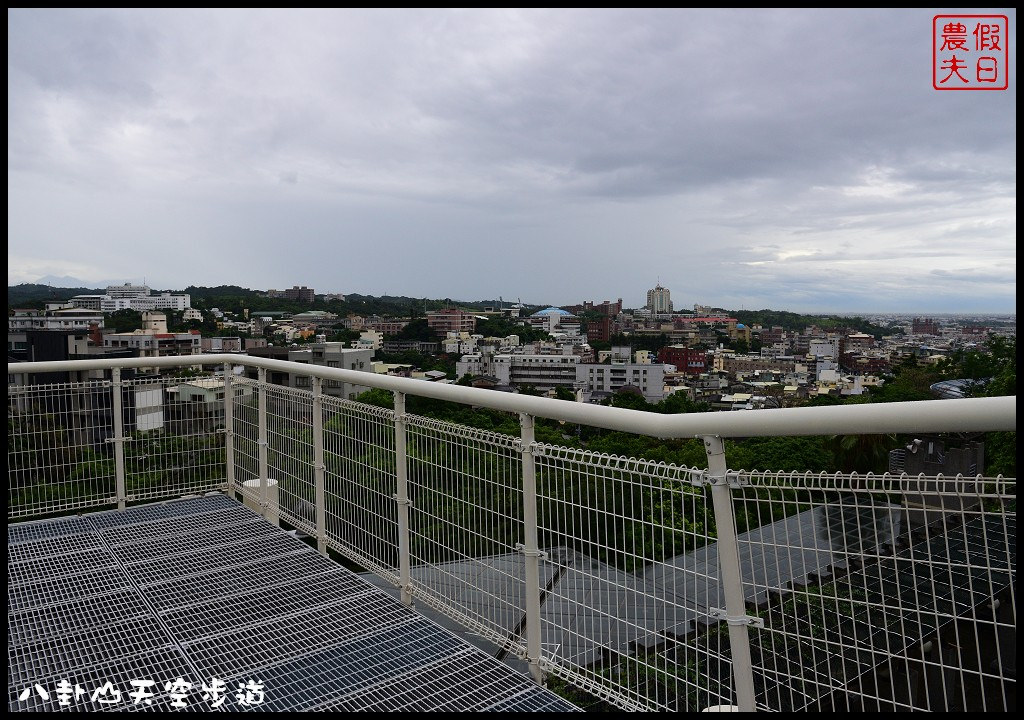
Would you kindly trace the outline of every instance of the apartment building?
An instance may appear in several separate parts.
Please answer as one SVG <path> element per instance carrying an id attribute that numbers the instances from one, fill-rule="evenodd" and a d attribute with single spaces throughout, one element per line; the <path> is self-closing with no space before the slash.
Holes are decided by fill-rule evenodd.
<path id="1" fill-rule="evenodd" d="M 428 327 L 443 337 L 449 332 L 475 332 L 476 326 L 476 318 L 475 314 L 452 308 L 427 313 Z"/>
<path id="2" fill-rule="evenodd" d="M 630 363 L 615 363 L 611 364 L 579 364 L 576 369 L 577 387 L 584 388 L 584 401 L 595 401 L 609 396 L 625 388 L 633 388 L 640 392 L 647 401 L 653 403 L 660 402 L 664 397 L 664 365 L 658 364 Z"/>
<path id="3" fill-rule="evenodd" d="M 255 357 L 263 357 L 334 368 L 362 371 L 372 373 L 374 349 L 346 348 L 342 342 L 322 342 L 293 348 L 277 347 L 254 348 L 247 353 Z M 324 394 L 347 399 L 355 399 L 358 394 L 367 391 L 369 387 L 350 382 L 335 380 L 324 380 L 323 385 Z M 311 376 L 270 370 L 267 374 L 268 381 L 273 384 L 308 390 L 312 388 Z M 247 377 L 256 378 L 259 372 L 254 368 L 246 368 Z"/>

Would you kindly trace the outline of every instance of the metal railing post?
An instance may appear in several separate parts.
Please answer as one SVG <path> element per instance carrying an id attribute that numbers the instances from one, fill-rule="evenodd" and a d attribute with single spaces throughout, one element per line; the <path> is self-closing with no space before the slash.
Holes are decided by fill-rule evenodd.
<path id="1" fill-rule="evenodd" d="M 268 440 L 267 417 L 266 369 L 258 368 L 258 464 L 260 485 L 259 504 L 265 517 L 270 519 L 268 493 Z"/>
<path id="2" fill-rule="evenodd" d="M 541 648 L 540 597 L 541 592 L 539 566 L 540 560 L 545 554 L 540 551 L 538 545 L 536 471 L 534 452 L 535 432 L 535 421 L 533 416 L 526 413 L 520 413 L 523 486 L 523 507 L 524 541 L 520 549 L 524 557 L 525 569 L 525 597 L 527 660 L 531 674 L 537 683 L 543 683 L 544 676 L 540 663 Z"/>
<path id="3" fill-rule="evenodd" d="M 396 391 L 394 395 L 395 431 L 396 492 L 395 497 L 397 509 L 399 578 L 401 601 L 408 606 L 412 606 L 410 515 L 410 501 L 408 491 L 406 407 L 406 394 Z"/>
<path id="4" fill-rule="evenodd" d="M 318 551 L 323 555 L 327 555 L 325 486 L 324 428 L 323 424 L 322 379 L 314 376 L 313 381 L 312 416 L 313 431 L 314 491 L 316 534 Z"/>
<path id="5" fill-rule="evenodd" d="M 126 489 L 126 480 L 124 442 L 123 401 L 122 392 L 123 386 L 120 368 L 112 368 L 112 407 L 114 430 L 115 476 L 117 505 L 119 509 L 125 509 L 127 496 Z"/>
<path id="6" fill-rule="evenodd" d="M 712 613 L 728 623 L 733 671 L 738 709 L 742 712 L 753 712 L 755 707 L 753 677 L 748 627 L 759 621 L 746 615 L 746 610 L 739 557 L 735 519 L 731 490 L 727 477 L 727 469 L 723 439 L 718 436 L 703 436 L 707 456 L 715 521 L 717 529 L 720 576 L 725 598 L 725 608 Z"/>
<path id="7" fill-rule="evenodd" d="M 232 385 L 233 367 L 231 363 L 225 363 L 224 368 L 224 428 L 225 438 L 224 442 L 225 452 L 225 474 L 228 497 L 234 499 L 236 488 L 233 423 L 234 393 Z"/>

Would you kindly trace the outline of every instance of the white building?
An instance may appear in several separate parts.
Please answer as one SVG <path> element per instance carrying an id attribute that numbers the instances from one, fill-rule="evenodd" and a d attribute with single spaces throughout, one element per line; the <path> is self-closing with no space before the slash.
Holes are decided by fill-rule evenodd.
<path id="1" fill-rule="evenodd" d="M 456 363 L 456 378 L 461 378 L 466 375 L 474 377 L 494 375 L 494 361 L 495 355 L 490 353 L 469 353 L 463 355 L 460 360 Z"/>
<path id="2" fill-rule="evenodd" d="M 570 335 L 579 335 L 581 322 L 578 317 L 563 309 L 555 307 L 549 307 L 535 313 L 524 320 L 529 326 L 540 329 L 552 334 L 559 333 Z"/>
<path id="3" fill-rule="evenodd" d="M 165 292 L 154 296 L 149 286 L 125 284 L 120 286 L 107 286 L 105 295 L 80 295 L 72 297 L 69 302 L 76 307 L 100 311 L 105 313 L 128 309 L 143 311 L 166 309 L 183 311 L 191 307 L 189 294 L 173 294 Z"/>
<path id="4" fill-rule="evenodd" d="M 263 347 L 250 349 L 249 354 L 255 357 L 266 357 L 313 365 L 374 373 L 373 360 L 374 350 L 368 349 L 346 348 L 342 342 L 325 342 L 323 343 L 311 343 L 300 348 Z M 367 391 L 369 387 L 346 381 L 332 380 L 324 380 L 323 385 L 324 394 L 353 400 L 358 394 Z M 309 390 L 313 389 L 311 376 L 270 370 L 266 373 L 268 380 L 273 384 Z M 246 368 L 247 377 L 256 378 L 259 372 L 254 368 Z"/>
<path id="5" fill-rule="evenodd" d="M 381 348 L 383 344 L 383 334 L 374 330 L 365 330 L 360 333 L 360 337 L 356 340 L 352 342 L 352 347 L 358 349 L 364 349 L 377 350 Z"/>
<path id="6" fill-rule="evenodd" d="M 815 339 L 810 341 L 807 355 L 819 358 L 830 358 L 838 360 L 840 356 L 840 339 L 836 337 L 827 339 Z"/>
<path id="7" fill-rule="evenodd" d="M 106 295 L 113 298 L 131 298 L 139 296 L 148 296 L 151 292 L 150 286 L 142 285 L 133 285 L 128 282 L 123 285 L 107 286 L 105 293 Z"/>
<path id="8" fill-rule="evenodd" d="M 201 339 L 201 348 L 203 353 L 241 353 L 243 350 L 243 344 L 241 338 L 237 336 L 222 336 L 218 337 L 205 337 Z"/>
<path id="9" fill-rule="evenodd" d="M 159 333 L 142 330 L 137 330 L 130 333 L 115 333 L 103 335 L 103 345 L 107 348 L 137 349 L 140 357 L 158 357 L 197 354 L 201 352 L 201 336 L 198 332 L 182 333 Z"/>
<path id="10" fill-rule="evenodd" d="M 673 312 L 673 305 L 670 296 L 670 292 L 668 288 L 663 287 L 658 284 L 655 288 L 648 290 L 646 307 L 652 314 L 669 313 Z"/>
<path id="11" fill-rule="evenodd" d="M 493 374 L 500 384 L 520 386 L 531 386 L 540 391 L 546 391 L 559 387 L 574 388 L 577 378 L 577 367 L 580 362 L 580 357 L 575 355 L 557 355 L 515 354 L 517 355 L 494 355 Z"/>
<path id="12" fill-rule="evenodd" d="M 817 382 L 832 384 L 837 383 L 841 378 L 839 365 L 836 361 L 829 359 L 819 359 L 815 367 L 815 378 Z"/>
<path id="13" fill-rule="evenodd" d="M 67 330 L 71 331 L 88 330 L 94 326 L 102 328 L 104 324 L 104 318 L 103 314 L 76 308 L 58 310 L 46 313 L 38 310 L 15 310 L 8 320 L 8 331 L 43 330 Z"/>
<path id="14" fill-rule="evenodd" d="M 585 388 L 584 400 L 588 400 L 606 397 L 627 387 L 636 388 L 649 403 L 659 403 L 664 397 L 664 366 L 660 364 L 624 363 L 611 364 L 580 364 L 577 368 L 577 384 Z"/>
<path id="15" fill-rule="evenodd" d="M 464 332 L 448 331 L 445 338 L 442 342 L 442 351 L 449 354 L 456 354 L 475 353 L 477 350 L 478 341 L 483 339 L 483 335 Z"/>

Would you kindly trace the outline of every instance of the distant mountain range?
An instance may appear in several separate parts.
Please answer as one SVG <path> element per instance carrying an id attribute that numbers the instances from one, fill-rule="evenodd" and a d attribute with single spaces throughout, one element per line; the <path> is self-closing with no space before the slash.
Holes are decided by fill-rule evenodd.
<path id="1" fill-rule="evenodd" d="M 105 288 L 112 285 L 122 285 L 126 283 L 135 284 L 145 284 L 153 288 L 160 287 L 152 282 L 143 282 L 137 279 L 123 279 L 103 280 L 96 282 L 88 282 L 72 276 L 58 276 L 48 275 L 38 279 L 34 284 L 60 288 L 80 288 L 84 287 L 97 288 Z"/>
<path id="2" fill-rule="evenodd" d="M 79 279 L 69 276 L 56 276 L 48 275 L 38 279 L 34 284 L 51 286 L 55 287 L 70 288 L 86 287 L 89 284 Z"/>

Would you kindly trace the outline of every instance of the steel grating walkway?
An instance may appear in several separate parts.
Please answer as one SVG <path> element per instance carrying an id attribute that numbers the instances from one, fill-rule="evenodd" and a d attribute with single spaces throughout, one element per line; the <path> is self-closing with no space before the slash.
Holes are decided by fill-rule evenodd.
<path id="1" fill-rule="evenodd" d="M 18 524 L 8 527 L 8 673 L 10 710 L 254 710 L 571 711 L 577 708 L 398 602 L 231 499 L 215 495 L 90 515 Z"/>

